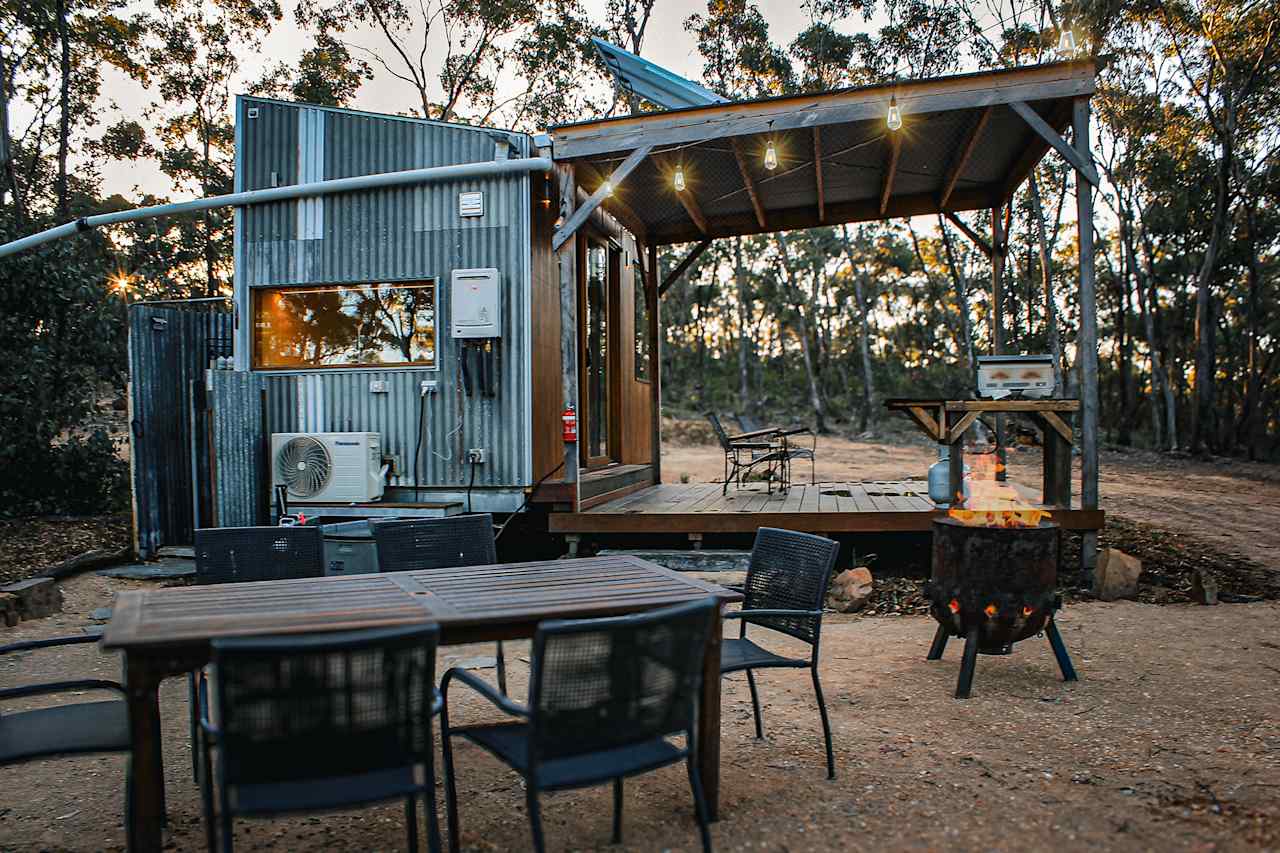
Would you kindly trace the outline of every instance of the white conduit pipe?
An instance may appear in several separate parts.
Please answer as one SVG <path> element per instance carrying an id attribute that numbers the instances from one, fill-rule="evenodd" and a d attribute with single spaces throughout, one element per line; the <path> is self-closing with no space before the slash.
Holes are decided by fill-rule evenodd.
<path id="1" fill-rule="evenodd" d="M 185 214 L 219 207 L 252 205 L 368 189 L 485 177 L 514 173 L 552 170 L 553 164 L 549 158 L 517 158 L 506 160 L 459 164 L 351 177 L 289 186 L 260 189 L 182 202 L 150 206 L 131 210 L 90 216 L 0 245 L 0 258 L 91 228 L 167 215 Z"/>

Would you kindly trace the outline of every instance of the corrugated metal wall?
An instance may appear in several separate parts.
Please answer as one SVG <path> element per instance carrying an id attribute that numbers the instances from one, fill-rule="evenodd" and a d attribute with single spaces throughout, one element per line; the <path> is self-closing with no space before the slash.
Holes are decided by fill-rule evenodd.
<path id="1" fill-rule="evenodd" d="M 212 443 L 213 523 L 219 527 L 252 526 L 268 523 L 267 502 L 267 452 L 264 428 L 264 378 L 256 374 L 219 370 L 207 372 L 208 404 L 211 412 L 210 439 Z"/>
<path id="2" fill-rule="evenodd" d="M 529 191 L 526 174 L 334 195 L 315 200 L 256 206 L 243 211 L 238 239 L 237 306 L 241 317 L 249 318 L 251 288 L 273 285 L 437 280 L 438 370 L 411 368 L 267 373 L 269 432 L 367 430 L 381 432 L 386 453 L 397 456 L 401 473 L 390 484 L 458 490 L 466 487 L 471 473 L 460 457 L 469 448 L 486 448 L 490 460 L 476 470 L 476 487 L 520 487 L 530 484 Z M 238 103 L 238 186 L 243 189 L 469 162 L 490 161 L 507 154 L 527 157 L 528 139 L 505 132 L 243 98 Z M 503 335 L 497 352 L 499 394 L 491 399 L 460 395 L 459 348 L 448 335 L 450 277 L 454 268 L 495 267 L 502 271 Z M 458 217 L 458 193 L 479 190 L 484 196 L 484 217 Z M 419 406 L 425 406 L 418 478 L 410 471 L 418 438 Z M 249 352 L 251 320 L 241 321 L 237 349 Z M 422 401 L 418 383 L 435 379 L 438 391 Z M 372 393 L 370 382 L 385 381 L 387 393 Z"/>
<path id="3" fill-rule="evenodd" d="M 232 314 L 222 310 L 132 305 L 129 311 L 129 353 L 133 418 L 131 423 L 135 503 L 141 556 L 150 557 L 160 546 L 191 544 L 196 523 L 196 465 L 202 464 L 192 428 L 194 410 L 193 383 L 201 382 L 210 358 L 210 339 L 229 340 L 232 333 Z"/>

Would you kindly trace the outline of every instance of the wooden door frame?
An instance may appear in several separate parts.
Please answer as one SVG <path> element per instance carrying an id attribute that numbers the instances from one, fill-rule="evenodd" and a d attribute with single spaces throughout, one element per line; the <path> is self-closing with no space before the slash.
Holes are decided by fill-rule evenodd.
<path id="1" fill-rule="evenodd" d="M 615 241 L 606 236 L 595 233 L 594 229 L 584 226 L 577 235 L 578 360 L 583 369 L 579 371 L 579 399 L 583 402 L 578 413 L 580 441 L 579 466 L 587 470 L 597 470 L 619 463 L 615 456 L 620 455 L 621 408 L 620 353 L 617 340 L 618 310 L 618 297 L 621 269 L 621 250 Z M 591 419 L 590 370 L 586 368 L 586 354 L 589 319 L 587 293 L 588 251 L 592 244 L 603 246 L 607 252 L 605 288 L 607 293 L 605 382 L 609 392 L 609 433 L 605 436 L 606 452 L 601 456 L 589 456 Z"/>

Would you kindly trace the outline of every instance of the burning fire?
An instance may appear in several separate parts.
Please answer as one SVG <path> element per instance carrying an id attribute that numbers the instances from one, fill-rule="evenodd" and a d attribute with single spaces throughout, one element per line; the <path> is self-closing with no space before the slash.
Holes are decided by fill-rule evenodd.
<path id="1" fill-rule="evenodd" d="M 967 495 L 964 491 L 956 496 L 955 508 L 949 509 L 948 516 L 966 525 L 996 527 L 1037 527 L 1042 519 L 1050 515 L 1048 511 L 1036 508 L 1027 503 L 1013 486 L 997 480 L 997 476 L 1005 467 L 994 454 L 975 455 L 965 478 Z"/>
<path id="2" fill-rule="evenodd" d="M 960 612 L 961 606 L 957 599 L 953 598 L 948 605 L 949 610 L 954 614 L 958 614 Z"/>
<path id="3" fill-rule="evenodd" d="M 1022 614 L 1024 618 L 1029 618 L 1034 612 L 1033 608 L 1029 606 L 1024 606 L 1022 609 Z"/>
<path id="4" fill-rule="evenodd" d="M 989 617 L 995 617 L 999 611 L 998 606 L 994 603 L 989 603 L 984 609 L 984 613 Z"/>

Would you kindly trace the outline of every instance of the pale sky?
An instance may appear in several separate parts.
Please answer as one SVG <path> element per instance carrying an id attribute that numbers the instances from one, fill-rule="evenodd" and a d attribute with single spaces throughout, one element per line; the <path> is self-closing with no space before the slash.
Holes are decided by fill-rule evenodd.
<path id="1" fill-rule="evenodd" d="M 690 79 L 699 80 L 701 64 L 693 38 L 683 30 L 683 22 L 692 13 L 706 10 L 706 0 L 658 0 L 648 28 L 643 49 L 644 57 Z M 286 16 L 265 39 L 262 48 L 242 55 L 242 73 L 231 91 L 242 94 L 250 82 L 259 78 L 265 68 L 279 61 L 292 62 L 310 45 L 310 38 L 293 23 L 290 1 L 286 0 Z M 108 162 L 103 166 L 104 190 L 131 196 L 142 190 L 183 200 L 187 194 L 175 193 L 153 160 L 134 163 Z M 412 88 L 373 65 L 375 77 L 360 88 L 351 107 L 374 112 L 401 113 L 413 110 L 418 101 Z M 103 89 L 103 124 L 114 121 L 118 115 L 139 117 L 158 96 L 112 70 L 107 74 Z M 808 22 L 797 0 L 761 0 L 758 5 L 770 25 L 770 36 L 775 44 L 787 45 Z M 346 39 L 374 50 L 384 51 L 385 43 L 377 33 L 349 33 Z M 604 21 L 605 0 L 584 0 L 583 4 L 595 22 Z M 21 126 L 23 112 L 15 110 L 15 126 Z M 151 4 L 134 2 L 130 7 L 143 9 Z"/>

